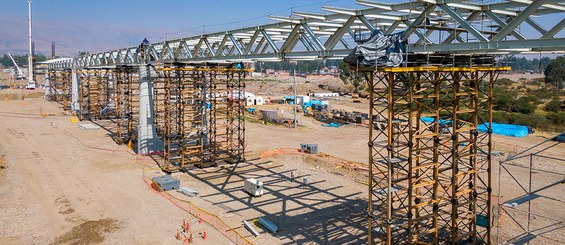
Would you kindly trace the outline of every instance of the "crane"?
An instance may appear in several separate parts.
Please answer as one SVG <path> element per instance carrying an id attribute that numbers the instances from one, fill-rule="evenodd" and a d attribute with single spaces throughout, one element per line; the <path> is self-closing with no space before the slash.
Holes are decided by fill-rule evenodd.
<path id="1" fill-rule="evenodd" d="M 26 78 L 23 74 L 22 70 L 20 68 L 17 64 L 16 62 L 10 53 L 8 53 L 9 56 L 16 67 L 15 76 L 16 80 L 25 80 Z"/>

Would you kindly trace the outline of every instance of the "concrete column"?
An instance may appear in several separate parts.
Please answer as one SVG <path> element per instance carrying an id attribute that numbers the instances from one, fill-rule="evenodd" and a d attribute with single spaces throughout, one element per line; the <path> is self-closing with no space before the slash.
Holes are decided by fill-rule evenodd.
<path id="1" fill-rule="evenodd" d="M 137 151 L 138 154 L 147 154 L 162 151 L 164 148 L 162 140 L 157 136 L 154 124 L 153 115 L 154 107 L 153 102 L 153 87 L 151 73 L 151 66 L 140 66 L 139 75 L 139 117 Z"/>
<path id="2" fill-rule="evenodd" d="M 79 77 L 77 72 L 74 68 L 71 72 L 71 92 L 72 96 L 71 101 L 71 112 L 76 112 L 81 109 L 80 108 L 79 99 Z"/>
<path id="3" fill-rule="evenodd" d="M 45 80 L 44 89 L 44 98 L 46 99 L 52 95 L 53 93 L 51 86 L 51 82 L 50 79 L 49 74 L 45 74 L 45 77 L 44 82 Z"/>

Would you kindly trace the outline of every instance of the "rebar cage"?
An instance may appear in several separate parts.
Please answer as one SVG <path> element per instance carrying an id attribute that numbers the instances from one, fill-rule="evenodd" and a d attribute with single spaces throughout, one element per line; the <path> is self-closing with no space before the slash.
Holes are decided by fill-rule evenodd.
<path id="1" fill-rule="evenodd" d="M 364 72 L 370 88 L 370 111 L 369 156 L 369 193 L 368 217 L 369 243 L 399 244 L 480 243 L 490 244 L 491 215 L 491 164 L 490 160 L 493 84 L 500 71 L 510 70 L 508 67 L 476 67 L 462 68 L 429 66 L 425 67 L 383 68 Z M 487 128 L 486 132 L 477 130 L 480 124 Z"/>

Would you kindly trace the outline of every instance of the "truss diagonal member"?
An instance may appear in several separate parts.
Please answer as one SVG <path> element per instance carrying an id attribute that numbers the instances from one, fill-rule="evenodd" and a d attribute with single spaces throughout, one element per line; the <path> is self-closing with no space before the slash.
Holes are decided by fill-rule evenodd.
<path id="1" fill-rule="evenodd" d="M 414 29 L 413 32 L 414 33 L 419 37 L 419 40 L 416 42 L 419 42 L 423 40 L 428 43 L 432 43 L 432 41 L 424 34 L 417 29 Z M 409 26 L 413 25 L 413 23 L 411 24 L 409 21 L 405 20 L 403 21 L 405 25 Z M 407 39 L 407 34 L 406 37 Z"/>
<path id="2" fill-rule="evenodd" d="M 249 54 L 259 35 L 260 31 L 258 28 L 254 33 L 244 51 L 245 56 L 246 55 Z"/>
<path id="3" fill-rule="evenodd" d="M 417 30 L 416 27 L 421 24 L 430 13 L 435 9 L 436 5 L 430 4 L 432 5 L 427 6 L 423 12 L 410 24 L 411 23 L 407 20 L 402 21 L 408 26 L 408 27 L 405 33 L 405 40 L 415 31 Z"/>
<path id="4" fill-rule="evenodd" d="M 161 52 L 159 54 L 160 59 L 163 60 L 167 58 L 168 58 L 168 57 L 170 53 L 170 51 L 168 43 L 164 42 L 161 48 Z"/>
<path id="5" fill-rule="evenodd" d="M 390 27 L 385 31 L 385 34 L 388 35 L 392 34 L 396 29 L 402 22 L 403 21 L 398 20 L 396 21 L 394 21 Z"/>
<path id="6" fill-rule="evenodd" d="M 182 45 L 184 50 L 184 54 L 185 53 L 187 57 L 192 58 L 193 58 L 193 52 L 191 51 L 189 46 L 187 42 L 185 41 L 183 41 Z M 181 53 L 182 55 L 182 50 Z"/>
<path id="7" fill-rule="evenodd" d="M 350 45 L 342 38 L 341 37 L 340 41 L 342 44 L 346 49 L 351 49 Z"/>
<path id="8" fill-rule="evenodd" d="M 462 18 L 459 14 L 446 4 L 440 4 L 439 7 L 443 10 L 455 20 L 465 29 L 482 42 L 486 42 L 489 40 L 480 32 L 466 20 Z"/>
<path id="9" fill-rule="evenodd" d="M 306 39 L 304 36 L 305 35 L 301 35 L 300 34 L 299 39 L 304 46 L 305 46 L 308 51 L 313 51 L 317 49 L 307 40 Z"/>
<path id="10" fill-rule="evenodd" d="M 203 38 L 200 38 L 198 42 L 194 47 L 193 53 L 193 57 L 198 57 L 199 52 L 203 42 Z"/>
<path id="11" fill-rule="evenodd" d="M 212 56 L 216 56 L 215 53 L 215 52 L 207 37 L 205 35 L 203 38 L 203 41 L 207 48 L 209 52 L 209 55 L 208 53 L 207 57 Z"/>
<path id="12" fill-rule="evenodd" d="M 280 53 L 280 51 L 279 49 L 270 36 L 266 31 L 265 29 L 261 29 L 261 33 L 267 42 L 271 47 L 275 53 Z M 267 47 L 266 45 L 265 48 Z"/>
<path id="13" fill-rule="evenodd" d="M 516 28 L 527 18 L 532 14 L 539 9 L 539 7 L 547 0 L 535 0 L 518 15 L 503 28 L 501 29 L 499 33 L 492 37 L 490 41 L 492 42 L 496 42 L 501 40 L 509 34 Z"/>
<path id="14" fill-rule="evenodd" d="M 229 33 L 227 34 L 229 38 L 235 47 L 237 51 L 240 54 L 238 55 L 242 55 L 244 54 L 243 51 L 242 47 L 240 46 L 238 41 L 235 38 L 232 33 Z"/>
<path id="15" fill-rule="evenodd" d="M 498 24 L 502 28 L 506 27 L 507 23 L 503 20 L 497 15 L 492 12 L 493 11 L 488 10 L 483 12 L 485 13 L 485 14 Z M 515 30 L 511 30 L 513 31 L 511 32 L 513 36 L 520 40 L 525 40 L 526 38 L 520 33 Z"/>
<path id="16" fill-rule="evenodd" d="M 547 33 L 547 30 L 541 26 L 531 18 L 529 17 L 524 20 L 540 33 L 543 35 Z"/>
<path id="17" fill-rule="evenodd" d="M 323 50 L 325 50 L 325 46 L 324 46 L 316 35 L 307 23 L 303 23 L 302 26 L 302 27 L 306 32 L 309 36 L 310 41 L 316 46 L 318 51 Z"/>
<path id="18" fill-rule="evenodd" d="M 255 48 L 253 52 L 254 56 L 255 54 L 259 54 L 258 53 L 265 42 L 266 38 L 265 40 L 265 37 L 262 37 Z M 266 44 L 265 47 L 267 46 Z"/>
<path id="19" fill-rule="evenodd" d="M 553 36 L 562 30 L 565 26 L 565 18 L 563 19 L 551 29 L 540 38 L 543 39 L 549 39 L 553 38 Z"/>
<path id="20" fill-rule="evenodd" d="M 370 32 L 373 32 L 377 30 L 377 28 L 371 23 L 369 21 L 365 16 L 358 16 L 358 19 L 368 28 Z"/>
<path id="21" fill-rule="evenodd" d="M 226 45 L 226 43 L 228 39 L 228 35 L 224 35 L 222 39 L 222 40 L 218 46 L 216 54 L 216 57 L 221 56 L 225 55 L 224 54 L 224 49 Z"/>
<path id="22" fill-rule="evenodd" d="M 281 52 L 284 53 L 290 52 L 295 46 L 299 39 L 300 32 L 301 26 L 302 25 L 298 24 L 294 26 L 292 30 L 283 44 L 281 48 Z"/>

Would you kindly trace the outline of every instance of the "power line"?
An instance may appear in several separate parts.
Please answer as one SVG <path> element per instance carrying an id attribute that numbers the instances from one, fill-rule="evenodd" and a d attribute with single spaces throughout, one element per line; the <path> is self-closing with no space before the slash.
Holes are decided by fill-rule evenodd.
<path id="1" fill-rule="evenodd" d="M 172 32 L 162 33 L 164 34 L 147 37 L 150 38 L 160 38 L 165 37 L 165 40 L 168 35 L 182 33 L 191 31 L 202 28 L 203 30 L 207 27 L 223 26 L 237 24 L 251 21 L 267 17 L 271 15 L 278 14 L 289 10 L 293 10 L 297 8 L 309 7 L 312 6 L 329 3 L 333 2 L 342 1 L 340 0 L 329 0 L 313 3 L 289 7 L 275 12 L 270 13 L 255 17 L 235 21 L 220 23 L 211 24 L 194 26 L 188 29 Z"/>

